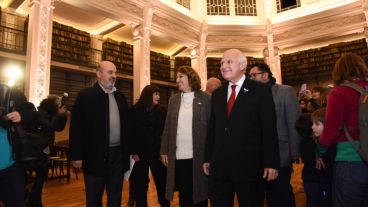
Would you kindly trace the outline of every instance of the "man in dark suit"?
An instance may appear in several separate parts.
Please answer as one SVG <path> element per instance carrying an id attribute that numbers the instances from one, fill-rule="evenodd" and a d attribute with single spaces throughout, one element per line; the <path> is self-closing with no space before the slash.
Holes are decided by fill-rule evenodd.
<path id="1" fill-rule="evenodd" d="M 79 93 L 74 105 L 71 119 L 70 134 L 70 157 L 72 166 L 78 169 L 83 167 L 85 188 L 86 193 L 87 207 L 102 206 L 102 197 L 105 187 L 107 194 L 107 206 L 121 206 L 122 185 L 123 181 L 123 174 L 129 167 L 129 161 L 128 144 L 127 140 L 130 128 L 128 120 L 128 106 L 125 97 L 114 87 L 116 79 L 116 67 L 112 62 L 106 61 L 102 61 L 97 68 L 96 73 L 98 82 L 92 87 L 83 90 Z"/>
<path id="2" fill-rule="evenodd" d="M 221 62 L 221 70 L 222 76 L 230 82 L 212 93 L 211 117 L 206 147 L 206 161 L 203 166 L 205 172 L 209 177 L 209 195 L 212 207 L 228 207 L 233 206 L 234 194 L 237 194 L 240 207 L 261 207 L 263 202 L 263 196 L 262 179 L 269 181 L 277 179 L 279 164 L 279 159 L 278 138 L 277 134 L 275 108 L 271 91 L 266 85 L 249 79 L 245 77 L 244 73 L 247 63 L 246 59 L 242 53 L 236 49 L 231 49 L 224 52 Z"/>

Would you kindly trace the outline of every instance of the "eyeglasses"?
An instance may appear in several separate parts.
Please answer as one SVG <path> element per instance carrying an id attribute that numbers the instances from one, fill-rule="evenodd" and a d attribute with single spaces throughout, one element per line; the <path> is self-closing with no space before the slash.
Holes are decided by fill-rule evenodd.
<path id="1" fill-rule="evenodd" d="M 257 73 L 250 73 L 249 76 L 251 78 L 255 78 L 256 76 L 257 75 L 265 73 L 266 72 L 259 72 Z"/>

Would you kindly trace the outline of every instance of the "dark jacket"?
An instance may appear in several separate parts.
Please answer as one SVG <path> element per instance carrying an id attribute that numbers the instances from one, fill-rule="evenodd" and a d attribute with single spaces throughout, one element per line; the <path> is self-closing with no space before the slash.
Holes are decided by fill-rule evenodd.
<path id="1" fill-rule="evenodd" d="M 55 139 L 55 131 L 62 131 L 64 128 L 66 124 L 67 118 L 66 114 L 61 114 L 55 113 L 51 114 L 39 107 L 38 109 L 37 116 L 37 121 L 41 131 L 43 135 L 49 139 L 49 145 L 52 149 Z"/>
<path id="2" fill-rule="evenodd" d="M 83 90 L 79 94 L 74 104 L 71 118 L 70 137 L 70 160 L 83 160 L 83 166 L 84 172 L 96 176 L 105 176 L 107 172 L 109 140 L 109 100 L 108 95 L 102 89 L 97 82 L 94 86 Z M 130 124 L 128 121 L 129 111 L 125 96 L 118 91 L 115 91 L 114 94 L 119 111 L 121 128 L 121 139 L 120 143 L 122 155 L 123 172 L 129 169 L 129 145 L 128 140 L 129 136 Z"/>
<path id="3" fill-rule="evenodd" d="M 212 107 L 210 124 L 206 146 L 206 160 L 210 162 L 210 179 L 221 180 L 226 178 L 234 182 L 245 181 L 258 181 L 262 179 L 263 172 L 264 168 L 269 168 L 278 169 L 280 165 L 275 107 L 272 95 L 271 89 L 264 84 L 253 81 L 246 78 L 237 96 L 229 118 L 227 115 L 227 102 L 228 84 L 226 84 L 212 94 Z"/>
<path id="4" fill-rule="evenodd" d="M 27 130 L 27 129 L 31 128 L 32 124 L 35 120 L 35 116 L 34 105 L 28 102 L 26 98 L 23 93 L 18 90 L 9 88 L 5 85 L 0 84 L 0 105 L 2 108 L 0 123 L 0 126 L 7 129 L 9 142 L 11 144 L 13 152 L 13 157 L 16 161 L 20 156 L 20 140 L 18 130 L 19 126 Z M 21 123 L 14 123 L 9 121 L 5 121 L 2 117 L 13 111 L 19 112 L 21 119 Z"/>
<path id="5" fill-rule="evenodd" d="M 132 154 L 138 154 L 141 160 L 146 160 L 146 161 L 159 158 L 160 154 L 161 136 L 165 122 L 166 112 L 165 108 L 160 106 L 156 106 L 152 111 L 147 111 L 143 105 L 138 105 L 131 107 L 131 113 L 133 128 L 132 132 L 133 136 L 132 141 Z"/>

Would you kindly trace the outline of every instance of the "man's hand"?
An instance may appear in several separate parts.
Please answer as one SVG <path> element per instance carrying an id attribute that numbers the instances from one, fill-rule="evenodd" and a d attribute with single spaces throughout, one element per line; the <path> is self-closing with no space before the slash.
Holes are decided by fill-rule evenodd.
<path id="1" fill-rule="evenodd" d="M 74 160 L 76 161 L 71 161 L 71 163 L 73 167 L 74 168 L 79 170 L 80 168 L 81 170 L 82 164 L 82 160 Z"/>
<path id="2" fill-rule="evenodd" d="M 206 162 L 203 164 L 203 170 L 206 175 L 209 176 L 210 172 L 210 163 Z"/>
<path id="3" fill-rule="evenodd" d="M 278 175 L 278 170 L 270 168 L 265 168 L 264 171 L 263 178 L 266 179 L 268 180 L 266 181 L 271 181 L 276 179 Z"/>
<path id="4" fill-rule="evenodd" d="M 161 161 L 167 168 L 168 164 L 168 155 L 161 155 Z"/>
<path id="5" fill-rule="evenodd" d="M 140 161 L 140 159 L 138 155 L 137 154 L 133 154 L 135 155 L 132 155 L 132 159 L 136 161 L 136 162 Z"/>
<path id="6" fill-rule="evenodd" d="M 13 122 L 14 123 L 19 123 L 21 121 L 21 117 L 19 113 L 20 112 L 15 111 L 10 113 L 9 113 L 6 115 L 7 119 Z"/>

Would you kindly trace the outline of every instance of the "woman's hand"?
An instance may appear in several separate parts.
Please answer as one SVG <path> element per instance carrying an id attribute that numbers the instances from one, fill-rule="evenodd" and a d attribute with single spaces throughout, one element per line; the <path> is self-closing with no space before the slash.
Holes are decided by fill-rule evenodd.
<path id="1" fill-rule="evenodd" d="M 168 164 L 168 155 L 161 155 L 161 161 L 167 168 Z"/>

